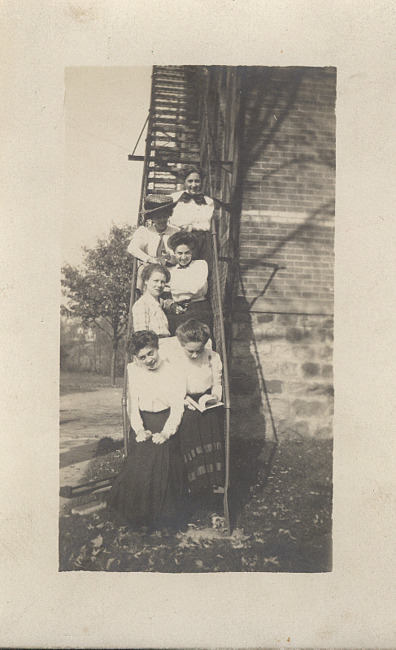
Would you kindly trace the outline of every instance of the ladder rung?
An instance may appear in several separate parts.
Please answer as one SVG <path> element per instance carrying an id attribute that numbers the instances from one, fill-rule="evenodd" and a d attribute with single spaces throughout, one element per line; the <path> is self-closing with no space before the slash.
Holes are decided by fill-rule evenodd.
<path id="1" fill-rule="evenodd" d="M 175 87 L 169 84 L 164 84 L 155 84 L 154 89 L 154 95 L 158 94 L 167 95 L 181 95 L 184 97 L 196 96 L 197 93 L 195 88 L 188 88 L 188 86 L 179 87 Z"/>
<path id="2" fill-rule="evenodd" d="M 182 77 L 184 78 L 188 76 L 187 72 L 185 70 L 181 69 L 168 69 L 165 67 L 155 68 L 154 75 L 155 77 L 160 76 L 171 77 L 175 77 L 179 78 Z"/>
<path id="3" fill-rule="evenodd" d="M 164 104 L 159 107 L 158 105 L 154 108 L 153 115 L 167 115 L 174 116 L 178 113 L 182 113 L 184 115 L 188 114 L 187 113 L 187 108 L 185 107 L 173 106 L 167 106 L 165 102 Z"/>
<path id="4" fill-rule="evenodd" d="M 190 95 L 194 92 L 194 89 L 188 88 L 187 84 L 176 86 L 172 84 L 160 83 L 155 83 L 153 91 L 155 95 L 158 91 L 163 93 L 181 95 L 185 96 Z"/>

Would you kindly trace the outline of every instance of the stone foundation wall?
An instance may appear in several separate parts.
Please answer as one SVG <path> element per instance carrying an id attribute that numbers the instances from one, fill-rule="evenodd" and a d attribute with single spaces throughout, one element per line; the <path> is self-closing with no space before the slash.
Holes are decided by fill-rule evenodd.
<path id="1" fill-rule="evenodd" d="M 333 396 L 332 369 L 335 166 L 335 126 L 336 70 L 332 68 L 275 68 L 253 67 L 246 70 L 247 97 L 241 157 L 243 161 L 241 216 L 239 238 L 239 275 L 233 311 L 233 340 L 231 366 L 233 417 L 244 432 L 269 435 L 273 426 L 279 438 L 291 435 L 332 437 Z"/>
<path id="2" fill-rule="evenodd" d="M 259 414 L 268 429 L 271 422 L 271 413 L 278 437 L 293 435 L 312 436 L 323 438 L 332 437 L 333 396 L 332 367 L 333 318 L 327 315 L 280 314 L 268 313 L 235 312 L 233 327 L 233 354 L 231 370 L 231 385 L 233 409 L 239 413 L 239 419 L 256 421 Z"/>

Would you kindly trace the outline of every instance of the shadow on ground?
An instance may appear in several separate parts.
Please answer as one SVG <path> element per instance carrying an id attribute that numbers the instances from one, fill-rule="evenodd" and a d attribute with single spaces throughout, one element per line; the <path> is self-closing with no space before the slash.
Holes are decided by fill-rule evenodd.
<path id="1" fill-rule="evenodd" d="M 193 504 L 190 511 L 189 527 L 181 531 L 158 531 L 145 535 L 140 535 L 106 509 L 87 516 L 71 515 L 71 507 L 60 520 L 60 571 L 74 570 L 136 572 L 142 571 L 171 573 L 269 571 L 274 572 L 323 572 L 331 570 L 332 441 L 294 438 L 281 441 L 277 446 L 260 438 L 245 439 L 237 436 L 232 439 L 232 455 L 230 504 L 233 529 L 232 537 L 217 538 L 191 537 L 189 530 L 211 527 L 213 512 L 221 513 L 222 497 L 210 502 Z M 122 452 L 118 450 L 94 459 L 90 464 L 84 481 L 117 473 L 122 463 Z M 76 499 L 73 504 L 82 502 Z"/>

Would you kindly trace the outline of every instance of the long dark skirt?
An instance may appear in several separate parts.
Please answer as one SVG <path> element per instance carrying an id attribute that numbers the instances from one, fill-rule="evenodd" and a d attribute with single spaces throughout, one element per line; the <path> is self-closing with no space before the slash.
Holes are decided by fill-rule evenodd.
<path id="1" fill-rule="evenodd" d="M 170 333 L 174 336 L 177 328 L 180 324 L 192 318 L 193 318 L 207 325 L 213 335 L 213 314 L 208 300 L 202 300 L 204 301 L 193 302 L 189 303 L 186 311 L 180 314 L 175 314 L 171 312 L 167 314 Z"/>
<path id="2" fill-rule="evenodd" d="M 150 439 L 144 442 L 137 443 L 133 430 L 131 429 L 129 448 L 129 452 L 122 469 L 115 482 L 108 496 L 107 504 L 136 526 L 168 525 L 176 522 L 181 515 L 183 492 L 183 463 L 180 446 L 180 438 L 178 432 L 163 444 L 154 444 Z M 154 433 L 161 431 L 169 415 L 169 409 L 158 413 L 141 412 L 144 427 Z"/>
<path id="3" fill-rule="evenodd" d="M 224 408 L 220 406 L 201 413 L 196 410 L 185 409 L 182 421 L 179 430 L 181 438 L 181 446 L 188 483 L 188 489 L 191 494 L 211 493 L 216 486 L 224 486 L 225 478 L 225 453 L 223 424 L 224 420 Z M 192 395 L 193 399 L 198 399 L 200 395 Z"/>
<path id="4" fill-rule="evenodd" d="M 213 266 L 213 259 L 212 238 L 212 234 L 208 231 L 200 230 L 196 230 L 191 232 L 195 240 L 195 258 L 204 260 L 208 263 L 209 274 L 211 273 Z"/>

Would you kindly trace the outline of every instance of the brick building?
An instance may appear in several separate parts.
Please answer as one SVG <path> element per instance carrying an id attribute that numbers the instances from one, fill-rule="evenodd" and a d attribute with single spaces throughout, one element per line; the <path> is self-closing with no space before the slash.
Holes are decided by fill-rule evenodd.
<path id="1" fill-rule="evenodd" d="M 335 183 L 335 114 L 336 82 L 335 69 L 283 68 L 251 68 L 248 72 L 243 145 L 243 170 L 239 252 L 240 270 L 238 296 L 233 305 L 234 334 L 232 360 L 233 390 L 241 407 L 254 411 L 262 405 L 265 410 L 271 409 L 278 435 L 295 432 L 304 435 L 330 436 L 332 431 L 333 252 Z M 263 399 L 262 391 L 267 391 L 268 399 Z"/>
<path id="2" fill-rule="evenodd" d="M 185 161 L 199 162 L 207 172 L 205 192 L 218 199 L 215 219 L 219 233 L 222 286 L 226 318 L 234 422 L 246 433 L 285 436 L 303 435 L 329 437 L 332 433 L 333 252 L 335 185 L 335 121 L 336 73 L 334 68 L 285 68 L 210 66 L 155 66 L 146 154 L 145 191 L 173 191 L 176 187 L 177 166 Z"/>

